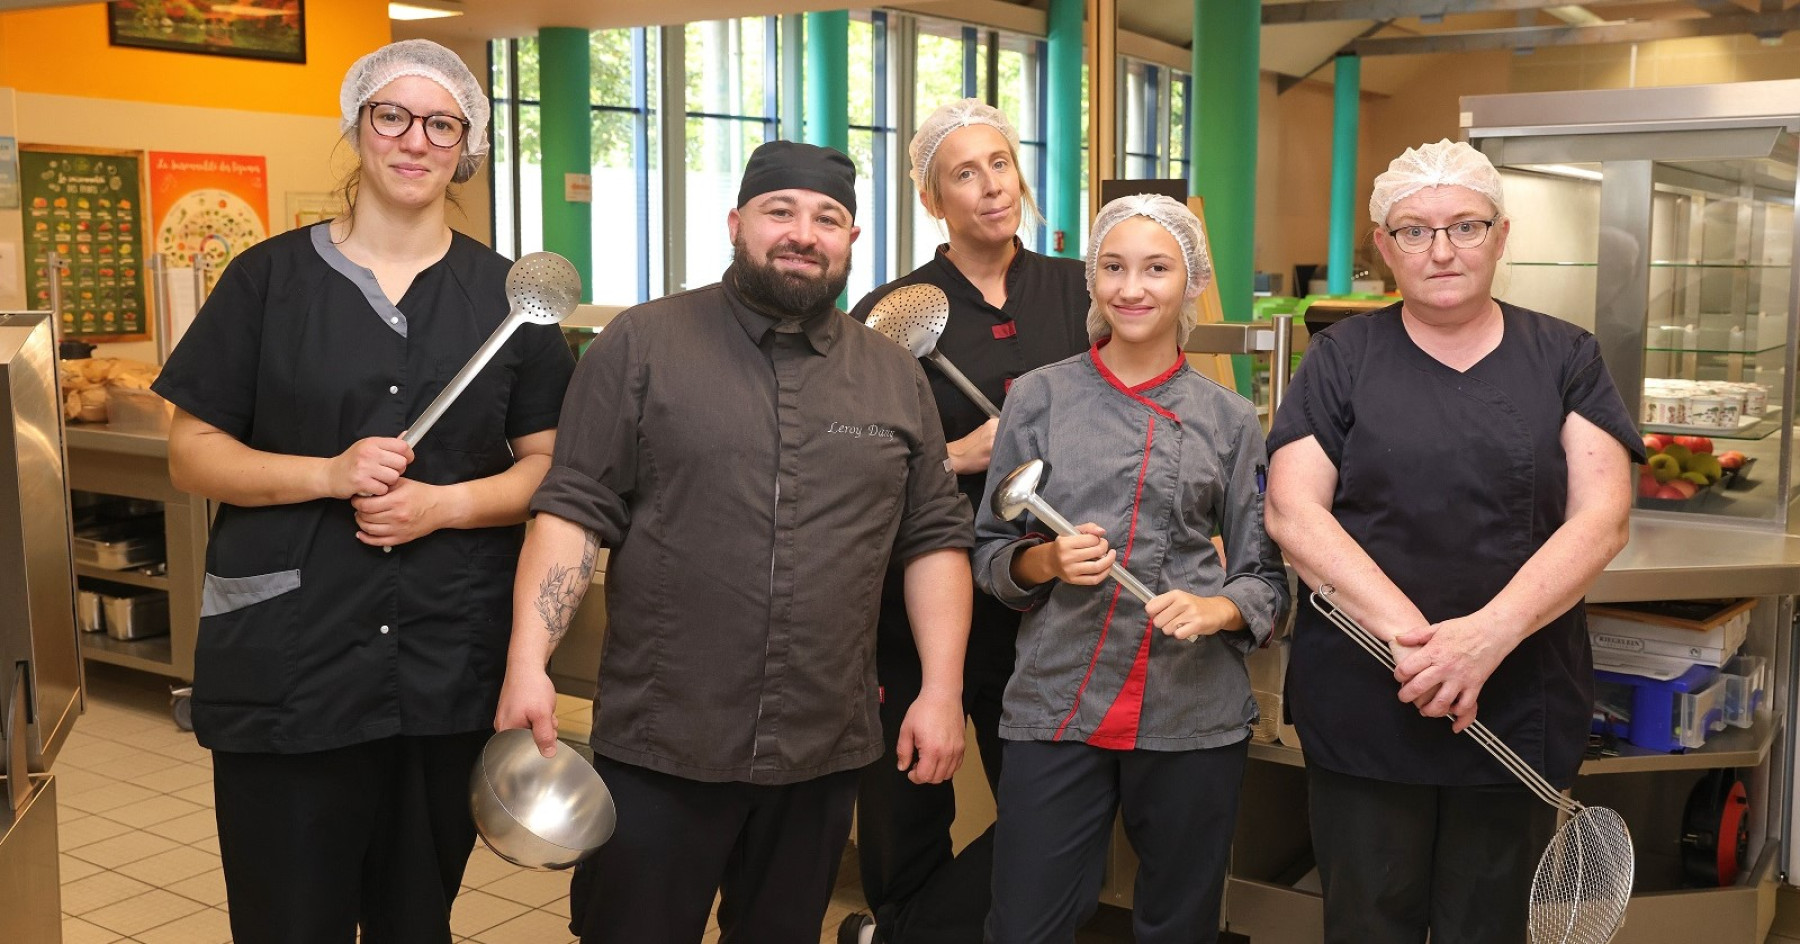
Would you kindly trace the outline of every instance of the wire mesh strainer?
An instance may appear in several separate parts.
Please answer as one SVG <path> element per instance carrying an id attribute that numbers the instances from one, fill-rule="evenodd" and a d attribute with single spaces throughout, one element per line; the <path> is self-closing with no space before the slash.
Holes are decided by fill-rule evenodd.
<path id="1" fill-rule="evenodd" d="M 551 252 L 534 252 L 521 257 L 510 268 L 504 285 L 510 308 L 508 315 L 401 437 L 412 447 L 418 443 L 518 327 L 525 324 L 554 325 L 565 319 L 580 304 L 581 282 L 579 273 L 566 258 Z"/>
<path id="2" fill-rule="evenodd" d="M 1532 944 L 1607 944 L 1622 926 L 1634 879 L 1636 855 L 1624 820 L 1613 810 L 1583 805 L 1563 795 L 1477 719 L 1464 730 L 1536 796 L 1560 812 L 1564 821 L 1539 859 L 1528 903 L 1528 929 Z M 1388 646 L 1329 600 L 1333 588 L 1326 584 L 1309 596 L 1314 608 L 1390 671 L 1397 666 Z"/>
<path id="3" fill-rule="evenodd" d="M 950 303 L 944 291 L 935 285 L 915 284 L 895 289 L 876 303 L 867 321 L 868 326 L 904 347 L 916 357 L 928 359 L 957 386 L 970 400 L 990 417 L 998 417 L 999 411 L 979 389 L 936 348 L 949 319 Z"/>

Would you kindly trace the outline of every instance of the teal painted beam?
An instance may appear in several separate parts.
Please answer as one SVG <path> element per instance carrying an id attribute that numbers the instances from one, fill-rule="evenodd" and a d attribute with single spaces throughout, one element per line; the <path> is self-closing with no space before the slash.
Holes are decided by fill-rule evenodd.
<path id="1" fill-rule="evenodd" d="M 1360 58 L 1353 55 L 1339 55 L 1336 59 L 1333 126 L 1331 183 L 1329 223 L 1328 288 L 1332 294 L 1348 294 L 1352 287 L 1354 234 L 1356 217 L 1354 204 L 1357 186 L 1359 110 L 1360 106 Z M 1296 294 L 1303 294 L 1302 287 L 1296 286 Z"/>
<path id="2" fill-rule="evenodd" d="M 1080 146 L 1085 137 L 1081 125 L 1084 0 L 1050 0 L 1047 29 L 1047 97 L 1046 107 L 1047 193 L 1042 195 L 1050 236 L 1050 255 L 1078 258 L 1082 256 L 1081 184 L 1087 173 Z"/>
<path id="3" fill-rule="evenodd" d="M 806 74 L 804 78 L 805 116 L 804 126 L 807 143 L 833 148 L 848 154 L 848 11 L 829 11 L 805 14 Z M 859 174 L 867 174 L 867 168 L 858 168 Z"/>
<path id="4" fill-rule="evenodd" d="M 565 256 L 581 274 L 584 300 L 593 300 L 592 203 L 566 200 L 568 175 L 592 175 L 591 144 L 589 34 L 584 28 L 548 27 L 539 29 L 541 119 L 543 244 L 546 250 Z"/>
<path id="5" fill-rule="evenodd" d="M 1203 197 L 1207 228 L 1223 313 L 1227 321 L 1249 321 L 1252 315 L 1254 260 L 1261 0 L 1194 0 L 1193 91 L 1192 191 Z M 1239 392 L 1249 393 L 1250 369 L 1246 357 L 1233 358 Z"/>

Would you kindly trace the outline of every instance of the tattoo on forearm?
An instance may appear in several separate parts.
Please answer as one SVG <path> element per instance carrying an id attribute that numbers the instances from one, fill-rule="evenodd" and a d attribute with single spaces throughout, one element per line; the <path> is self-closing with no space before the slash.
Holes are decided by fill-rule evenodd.
<path id="1" fill-rule="evenodd" d="M 597 562 L 598 536 L 592 532 L 585 532 L 581 561 L 575 568 L 564 564 L 552 564 L 540 586 L 539 593 L 534 605 L 539 616 L 543 619 L 552 645 L 557 644 L 570 628 L 575 613 L 589 585 Z"/>

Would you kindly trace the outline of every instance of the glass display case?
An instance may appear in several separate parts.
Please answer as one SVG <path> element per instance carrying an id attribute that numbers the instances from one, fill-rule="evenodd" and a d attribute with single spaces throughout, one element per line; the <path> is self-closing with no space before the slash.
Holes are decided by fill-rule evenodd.
<path id="1" fill-rule="evenodd" d="M 1596 332 L 1612 375 L 1659 457 L 1640 471 L 1638 509 L 1644 515 L 1696 521 L 1695 516 L 1773 530 L 1792 526 L 1792 426 L 1797 323 L 1794 267 L 1796 167 L 1800 138 L 1800 80 L 1727 85 L 1470 97 L 1463 100 L 1464 136 L 1502 168 L 1512 229 L 1496 294 L 1511 302 L 1570 320 Z"/>

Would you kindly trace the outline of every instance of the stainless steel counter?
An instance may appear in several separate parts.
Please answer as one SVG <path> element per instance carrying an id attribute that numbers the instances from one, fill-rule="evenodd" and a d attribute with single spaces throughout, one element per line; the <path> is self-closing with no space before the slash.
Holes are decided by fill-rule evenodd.
<path id="1" fill-rule="evenodd" d="M 1800 537 L 1783 533 L 1645 519 L 1633 516 L 1630 541 L 1594 584 L 1587 597 L 1589 602 L 1608 602 L 1665 599 L 1762 596 L 1800 594 Z"/>
<path id="2" fill-rule="evenodd" d="M 70 449 L 81 449 L 130 455 L 166 458 L 168 453 L 167 433 L 116 430 L 105 424 L 70 424 L 65 427 L 66 442 Z"/>

